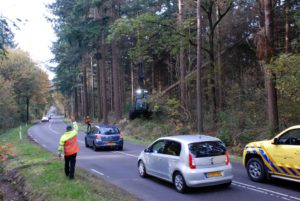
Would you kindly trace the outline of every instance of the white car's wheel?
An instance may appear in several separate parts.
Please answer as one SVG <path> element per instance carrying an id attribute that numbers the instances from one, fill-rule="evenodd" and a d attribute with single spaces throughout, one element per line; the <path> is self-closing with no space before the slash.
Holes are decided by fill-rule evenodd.
<path id="1" fill-rule="evenodd" d="M 148 176 L 147 175 L 145 165 L 143 162 L 143 161 L 140 160 L 138 164 L 138 168 L 140 176 L 144 178 Z"/>
<path id="2" fill-rule="evenodd" d="M 187 191 L 187 187 L 183 176 L 178 172 L 176 173 L 175 174 L 173 179 L 173 183 L 174 185 L 176 190 L 181 193 L 185 193 Z"/>

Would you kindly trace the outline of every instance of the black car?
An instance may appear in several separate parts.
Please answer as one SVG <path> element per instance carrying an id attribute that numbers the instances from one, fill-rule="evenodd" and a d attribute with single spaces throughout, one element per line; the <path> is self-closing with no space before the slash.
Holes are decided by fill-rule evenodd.
<path id="1" fill-rule="evenodd" d="M 101 125 L 97 126 L 93 126 L 87 134 L 86 133 L 85 140 L 85 146 L 93 148 L 94 151 L 96 151 L 100 148 L 113 148 L 119 150 L 123 150 L 123 137 L 120 132 L 120 131 L 116 126 L 106 125 Z"/>

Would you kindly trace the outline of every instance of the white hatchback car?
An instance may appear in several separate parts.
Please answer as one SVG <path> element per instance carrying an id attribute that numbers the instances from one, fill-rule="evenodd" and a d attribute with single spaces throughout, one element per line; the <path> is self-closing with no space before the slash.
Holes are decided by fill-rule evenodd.
<path id="1" fill-rule="evenodd" d="M 233 178 L 232 167 L 229 159 L 229 155 L 223 142 L 219 139 L 214 137 L 203 135 L 180 135 L 176 136 L 172 136 L 159 138 L 155 141 L 138 156 L 138 169 L 141 177 L 146 177 L 147 175 L 151 175 L 167 181 L 173 183 L 178 192 L 183 193 L 187 190 L 188 187 L 197 187 L 217 185 L 223 184 L 225 186 L 229 186 Z"/>

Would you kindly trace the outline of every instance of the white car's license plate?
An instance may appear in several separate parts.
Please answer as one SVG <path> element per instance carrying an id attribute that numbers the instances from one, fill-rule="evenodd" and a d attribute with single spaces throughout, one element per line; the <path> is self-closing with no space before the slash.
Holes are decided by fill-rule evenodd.
<path id="1" fill-rule="evenodd" d="M 217 177 L 222 176 L 221 171 L 217 171 L 215 172 L 209 172 L 207 173 L 207 177 Z"/>

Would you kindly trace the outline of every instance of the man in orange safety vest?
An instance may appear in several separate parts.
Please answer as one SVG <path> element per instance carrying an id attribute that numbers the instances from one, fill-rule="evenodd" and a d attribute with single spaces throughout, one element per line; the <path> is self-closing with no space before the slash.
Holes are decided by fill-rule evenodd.
<path id="1" fill-rule="evenodd" d="M 78 141 L 77 142 L 78 127 L 77 123 L 73 120 L 73 128 L 69 124 L 66 128 L 66 132 L 61 136 L 58 149 L 58 154 L 59 158 L 61 158 L 62 150 L 64 150 L 65 168 L 65 175 L 71 179 L 74 179 L 75 168 L 76 160 L 77 153 L 80 151 Z"/>

